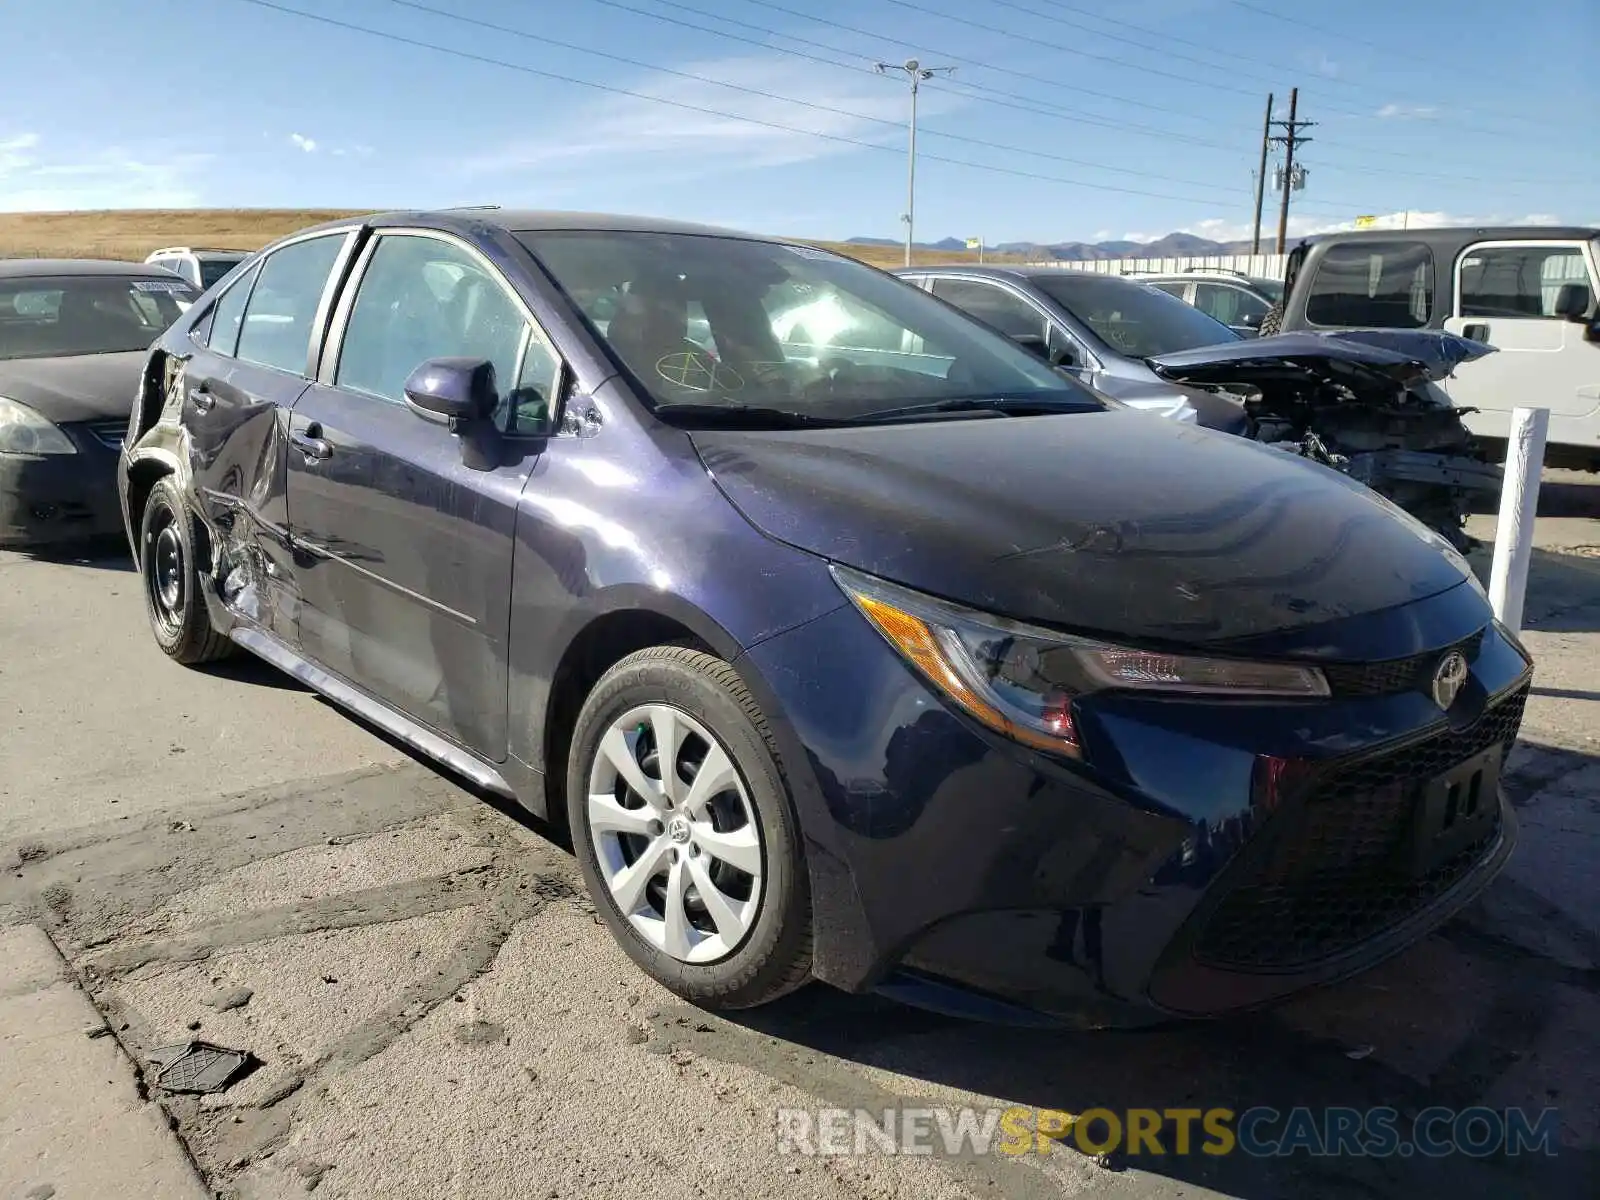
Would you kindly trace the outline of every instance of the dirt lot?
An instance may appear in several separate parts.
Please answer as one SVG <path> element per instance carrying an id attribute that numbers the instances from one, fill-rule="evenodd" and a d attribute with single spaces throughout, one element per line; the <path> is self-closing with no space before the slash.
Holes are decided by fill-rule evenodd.
<path id="1" fill-rule="evenodd" d="M 136 580 L 119 558 L 72 562 L 0 554 L 0 867 L 0 927 L 33 920 L 45 925 L 149 1082 L 156 1048 L 198 1037 L 252 1052 L 260 1066 L 218 1097 L 163 1099 L 194 1158 L 219 1196 L 496 1199 L 504 1197 L 1197 1197 L 1591 1196 L 1600 1168 L 1600 660 L 1600 485 L 1550 487 L 1530 598 L 1527 635 L 1541 668 L 1509 782 L 1524 834 L 1511 868 L 1466 916 L 1382 969 L 1262 1016 L 1131 1034 L 1076 1034 L 977 1026 L 813 987 L 769 1009 L 727 1020 L 685 1006 L 637 974 L 592 914 L 569 854 L 520 814 L 460 786 L 269 669 L 244 660 L 205 674 L 168 664 L 148 638 Z M 1555 1158 L 1090 1158 L 1060 1147 L 1043 1156 L 801 1158 L 777 1152 L 777 1107 L 999 1104 L 1061 1108 L 1388 1105 L 1410 1115 L 1430 1105 L 1559 1108 L 1562 1144 Z"/>
<path id="2" fill-rule="evenodd" d="M 353 214 L 353 210 L 314 209 L 280 210 L 233 209 L 229 210 L 152 210 L 0 214 L 0 258 L 47 257 L 80 257 L 142 260 L 155 248 L 171 245 L 189 245 L 216 248 L 255 249 L 276 238 L 319 222 Z M 879 266 L 891 267 L 903 264 L 902 249 L 827 242 L 813 243 Z M 916 251 L 914 258 L 917 263 L 977 262 L 977 253 Z M 1021 261 L 1016 256 L 990 255 L 988 261 Z"/>

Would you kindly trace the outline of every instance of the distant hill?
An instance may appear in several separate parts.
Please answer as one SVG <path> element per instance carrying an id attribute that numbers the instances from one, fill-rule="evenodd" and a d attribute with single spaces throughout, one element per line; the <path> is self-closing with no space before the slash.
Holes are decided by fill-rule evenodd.
<path id="1" fill-rule="evenodd" d="M 1054 243 L 1008 242 L 985 248 L 996 253 L 1062 261 L 1084 261 L 1144 257 L 1152 258 L 1250 253 L 1250 242 L 1218 242 L 1188 233 L 1174 232 L 1154 241 L 1145 243 L 1125 239 L 1096 242 L 1070 242 Z M 933 252 L 964 249 L 965 239 L 945 238 L 935 242 L 916 242 L 916 249 Z M 881 246 L 901 245 L 891 239 L 858 237 L 848 239 L 847 244 Z"/>

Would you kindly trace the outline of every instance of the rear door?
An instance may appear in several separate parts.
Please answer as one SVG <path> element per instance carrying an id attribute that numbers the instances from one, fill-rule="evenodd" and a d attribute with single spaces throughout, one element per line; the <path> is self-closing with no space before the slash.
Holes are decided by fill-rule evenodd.
<path id="1" fill-rule="evenodd" d="M 300 643 L 308 657 L 445 736 L 495 762 L 505 759 L 510 590 L 514 526 L 520 495 L 543 450 L 542 421 L 559 393 L 564 374 L 559 358 L 507 281 L 469 243 L 442 232 L 386 229 L 366 246 L 338 308 L 317 381 L 294 406 L 287 478 L 288 520 L 301 561 Z M 486 466 L 465 464 L 461 438 L 409 409 L 402 393 L 407 378 L 423 361 L 448 355 L 491 360 L 502 402 L 494 420 L 502 436 L 498 458 Z"/>
<path id="2" fill-rule="evenodd" d="M 1468 247 L 1457 260 L 1454 276 L 1454 307 L 1445 327 L 1450 331 L 1492 344 L 1498 352 L 1460 367 L 1445 386 L 1454 404 L 1484 410 L 1466 417 L 1469 429 L 1488 436 L 1507 437 L 1512 409 L 1521 405 L 1550 409 L 1550 442 L 1600 447 L 1600 344 L 1587 340 L 1585 326 L 1554 314 L 1557 294 L 1565 283 L 1587 288 L 1592 306 L 1599 277 L 1592 244 L 1575 240 L 1483 241 Z"/>
<path id="3" fill-rule="evenodd" d="M 175 373 L 189 445 L 195 495 L 211 528 L 216 531 L 224 600 L 239 613 L 293 645 L 295 635 L 292 558 L 288 543 L 284 491 L 285 449 L 289 410 L 308 385 L 314 333 L 324 320 L 331 293 L 330 280 L 354 238 L 351 231 L 311 236 L 280 247 L 228 287 L 195 329 L 193 353 Z"/>

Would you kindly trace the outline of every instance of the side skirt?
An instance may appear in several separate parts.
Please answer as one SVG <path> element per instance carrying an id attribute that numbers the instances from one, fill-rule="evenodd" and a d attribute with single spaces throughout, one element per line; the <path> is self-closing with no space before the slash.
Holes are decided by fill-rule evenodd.
<path id="1" fill-rule="evenodd" d="M 271 634 L 242 624 L 235 624 L 228 633 L 231 640 L 324 696 L 481 787 L 512 799 L 518 799 L 515 791 L 495 767 L 453 744 L 406 716 L 364 694 L 346 681 L 303 658 Z"/>

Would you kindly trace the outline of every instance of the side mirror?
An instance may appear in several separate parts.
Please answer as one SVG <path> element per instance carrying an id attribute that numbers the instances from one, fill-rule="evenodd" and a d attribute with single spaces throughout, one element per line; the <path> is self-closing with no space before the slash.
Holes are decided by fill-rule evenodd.
<path id="1" fill-rule="evenodd" d="M 455 433 L 492 415 L 498 400 L 494 367 L 489 360 L 455 357 L 428 359 L 414 370 L 403 387 L 407 404 L 417 415 L 434 423 L 447 425 Z"/>
<path id="2" fill-rule="evenodd" d="M 1569 283 L 1560 286 L 1557 293 L 1553 315 L 1575 322 L 1587 322 L 1592 300 L 1590 290 L 1585 284 Z"/>

